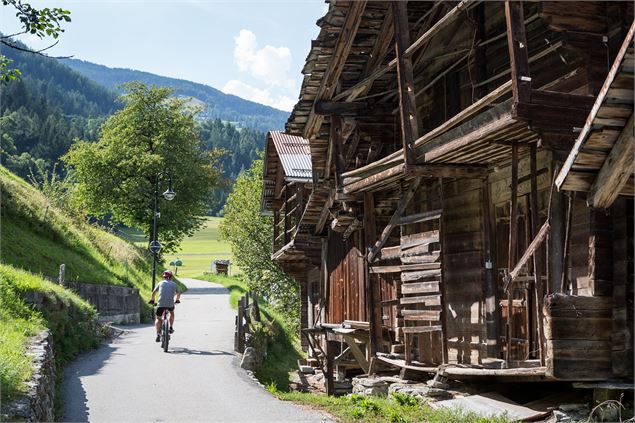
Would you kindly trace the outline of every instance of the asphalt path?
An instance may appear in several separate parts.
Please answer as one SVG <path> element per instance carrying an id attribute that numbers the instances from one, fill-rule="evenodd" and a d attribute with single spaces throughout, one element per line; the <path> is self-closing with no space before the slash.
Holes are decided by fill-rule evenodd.
<path id="1" fill-rule="evenodd" d="M 155 331 L 152 325 L 124 326 L 125 332 L 114 340 L 87 354 L 80 357 L 65 369 L 62 391 L 63 399 L 63 421 L 118 422 L 316 422 L 329 421 L 326 415 L 276 399 L 249 377 L 239 366 L 239 359 L 233 352 L 233 340 L 235 313 L 230 307 L 228 291 L 220 285 L 192 279 L 180 279 L 189 287 L 176 310 L 176 320 L 168 354 L 163 352 L 159 343 L 154 343 Z"/>

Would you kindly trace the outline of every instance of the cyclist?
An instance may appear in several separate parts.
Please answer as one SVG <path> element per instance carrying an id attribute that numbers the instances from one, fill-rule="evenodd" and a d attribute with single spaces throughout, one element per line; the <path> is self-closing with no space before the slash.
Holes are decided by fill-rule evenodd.
<path id="1" fill-rule="evenodd" d="M 174 333 L 173 325 L 175 316 L 174 312 L 174 308 L 175 303 L 179 303 L 181 294 L 176 283 L 172 279 L 173 273 L 169 270 L 165 270 L 162 275 L 164 279 L 158 284 L 156 286 L 152 293 L 151 300 L 149 301 L 150 305 L 155 303 L 155 296 L 158 292 L 159 297 L 156 312 L 155 326 L 157 335 L 155 341 L 160 343 L 160 338 L 163 312 L 166 308 L 170 313 L 169 320 L 170 327 L 169 332 Z"/>

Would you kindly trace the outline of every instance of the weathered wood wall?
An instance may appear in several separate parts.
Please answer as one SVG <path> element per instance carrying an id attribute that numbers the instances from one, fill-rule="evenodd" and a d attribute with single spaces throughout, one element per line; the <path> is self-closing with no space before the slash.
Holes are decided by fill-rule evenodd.
<path id="1" fill-rule="evenodd" d="M 327 257 L 327 266 L 329 286 L 327 317 L 326 323 L 341 323 L 345 320 L 367 321 L 364 296 L 364 283 L 365 273 L 362 252 L 357 248 L 354 237 L 350 237 L 345 242 L 340 233 L 329 230 Z"/>
<path id="2" fill-rule="evenodd" d="M 562 294 L 552 294 L 547 298 L 544 308 L 546 325 L 545 330 L 547 353 L 547 375 L 557 378 L 568 380 L 601 380 L 610 378 L 612 374 L 611 349 L 612 301 L 610 297 L 575 296 Z"/>
<path id="3" fill-rule="evenodd" d="M 446 330 L 449 363 L 467 363 L 476 364 L 486 353 L 485 344 L 487 337 L 484 319 L 484 298 L 483 294 L 484 266 L 483 244 L 484 238 L 483 226 L 482 185 L 479 180 L 460 180 L 443 184 L 443 219 L 442 228 L 443 246 L 442 257 L 445 294 Z"/>

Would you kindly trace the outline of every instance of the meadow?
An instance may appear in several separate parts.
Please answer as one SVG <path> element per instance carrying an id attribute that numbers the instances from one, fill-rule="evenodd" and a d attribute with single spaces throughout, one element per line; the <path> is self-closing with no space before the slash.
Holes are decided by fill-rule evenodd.
<path id="1" fill-rule="evenodd" d="M 206 217 L 203 227 L 193 235 L 183 240 L 177 252 L 164 255 L 165 263 L 165 267 L 172 267 L 168 264 L 177 259 L 181 260 L 183 264 L 178 270 L 178 276 L 189 277 L 197 277 L 211 271 L 211 264 L 213 260 L 218 259 L 226 260 L 229 259 L 232 264 L 230 270 L 232 275 L 238 274 L 239 270 L 233 263 L 230 244 L 225 241 L 221 240 L 218 228 L 223 218 L 215 217 Z M 137 245 L 145 248 L 148 242 L 141 232 L 133 229 L 126 228 L 120 231 L 120 234 L 129 241 Z"/>

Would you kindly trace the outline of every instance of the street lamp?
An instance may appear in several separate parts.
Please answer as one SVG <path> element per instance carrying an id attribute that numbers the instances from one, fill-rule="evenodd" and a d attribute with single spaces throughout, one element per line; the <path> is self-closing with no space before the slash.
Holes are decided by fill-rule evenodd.
<path id="1" fill-rule="evenodd" d="M 172 180 L 170 175 L 166 172 L 162 171 L 156 175 L 156 180 L 154 196 L 153 225 L 153 236 L 149 246 L 149 250 L 153 254 L 152 275 L 152 291 L 155 287 L 156 275 L 156 267 L 157 255 L 161 249 L 161 245 L 158 240 L 158 227 L 157 220 L 160 216 L 158 205 L 159 193 L 159 182 L 162 176 L 168 177 L 168 188 L 162 195 L 166 200 L 170 201 L 175 198 L 176 194 L 172 189 Z"/>

